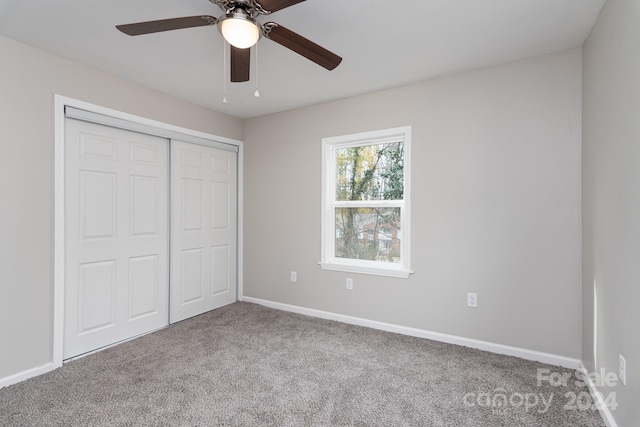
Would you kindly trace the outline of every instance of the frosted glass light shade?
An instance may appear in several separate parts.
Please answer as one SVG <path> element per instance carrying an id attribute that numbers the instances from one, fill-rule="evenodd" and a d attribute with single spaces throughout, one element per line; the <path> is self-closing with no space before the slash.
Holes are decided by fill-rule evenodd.
<path id="1" fill-rule="evenodd" d="M 220 30 L 224 38 L 233 46 L 237 48 L 244 49 L 248 48 L 256 44 L 260 36 L 260 31 L 257 25 L 249 19 L 244 18 L 232 17 L 233 18 L 224 19 L 220 24 Z"/>

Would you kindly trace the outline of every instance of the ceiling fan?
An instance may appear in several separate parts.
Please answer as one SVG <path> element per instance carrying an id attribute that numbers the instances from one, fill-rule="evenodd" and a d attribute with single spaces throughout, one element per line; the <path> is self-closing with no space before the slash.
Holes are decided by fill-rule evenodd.
<path id="1" fill-rule="evenodd" d="M 299 54 L 321 66 L 329 70 L 336 68 L 341 62 L 342 58 L 298 34 L 274 22 L 260 23 L 256 20 L 257 16 L 270 14 L 306 0 L 208 0 L 221 8 L 225 14 L 217 18 L 209 15 L 190 16 L 128 24 L 115 26 L 116 28 L 127 35 L 134 36 L 186 28 L 217 25 L 220 32 L 230 45 L 230 59 L 231 71 L 230 76 L 232 82 L 247 82 L 250 77 L 250 49 L 263 36 Z"/>

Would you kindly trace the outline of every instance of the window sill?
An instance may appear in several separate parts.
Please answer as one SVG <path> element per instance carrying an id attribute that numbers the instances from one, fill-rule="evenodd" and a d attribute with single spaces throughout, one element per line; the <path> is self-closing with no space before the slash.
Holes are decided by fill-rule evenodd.
<path id="1" fill-rule="evenodd" d="M 385 268 L 365 266 L 360 266 L 344 264 L 320 262 L 319 263 L 323 270 L 340 271 L 345 272 L 365 274 L 406 279 L 414 272 L 409 270 L 398 268 Z"/>

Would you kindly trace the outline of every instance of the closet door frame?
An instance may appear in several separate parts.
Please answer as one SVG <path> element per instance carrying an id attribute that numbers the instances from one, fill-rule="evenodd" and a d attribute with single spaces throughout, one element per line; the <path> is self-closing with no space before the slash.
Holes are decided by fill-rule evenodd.
<path id="1" fill-rule="evenodd" d="M 149 119 L 56 94 L 54 98 L 54 265 L 54 288 L 52 358 L 51 365 L 43 369 L 41 373 L 61 367 L 63 363 L 64 315 L 65 263 L 65 209 L 64 178 L 65 167 L 64 160 L 65 138 L 65 109 L 68 107 L 112 118 L 116 120 L 159 130 L 163 134 L 178 134 L 198 140 L 202 145 L 218 146 L 222 144 L 237 147 L 237 266 L 237 292 L 236 299 L 240 300 L 243 295 L 242 277 L 243 251 L 242 209 L 243 205 L 243 145 L 242 141 L 226 138 Z"/>

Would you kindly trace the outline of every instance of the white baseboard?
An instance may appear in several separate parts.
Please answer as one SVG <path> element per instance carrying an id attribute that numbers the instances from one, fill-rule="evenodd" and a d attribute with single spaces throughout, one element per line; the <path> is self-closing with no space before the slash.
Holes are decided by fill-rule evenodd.
<path id="1" fill-rule="evenodd" d="M 592 377 L 591 376 L 587 376 L 588 381 L 587 382 L 590 393 L 595 402 L 598 404 L 598 410 L 603 420 L 608 427 L 618 427 L 618 426 L 608 406 L 603 403 L 603 395 L 599 391 L 596 386 Z M 588 372 L 585 366 L 580 361 L 580 370 L 584 372 Z"/>
<path id="2" fill-rule="evenodd" d="M 242 296 L 241 300 L 280 310 L 296 313 L 329 320 L 333 320 L 345 323 L 416 337 L 428 339 L 462 346 L 539 362 L 571 369 L 580 369 L 581 361 L 577 359 L 515 347 L 478 340 L 392 324 L 355 317 L 281 303 L 255 298 Z"/>
<path id="3" fill-rule="evenodd" d="M 22 372 L 2 378 L 0 378 L 0 389 L 26 380 L 30 378 L 44 374 L 49 372 L 54 369 L 54 363 L 46 363 L 48 364 L 38 367 L 32 368 Z"/>

